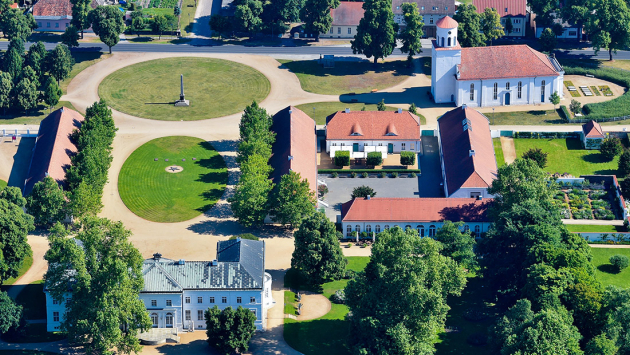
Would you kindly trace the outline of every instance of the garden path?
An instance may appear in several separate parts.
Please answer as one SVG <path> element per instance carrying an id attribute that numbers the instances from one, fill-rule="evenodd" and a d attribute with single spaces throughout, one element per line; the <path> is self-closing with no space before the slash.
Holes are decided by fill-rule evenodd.
<path id="1" fill-rule="evenodd" d="M 501 146 L 503 151 L 505 163 L 507 164 L 511 164 L 516 158 L 516 151 L 513 138 L 509 137 L 500 137 Z"/>
<path id="2" fill-rule="evenodd" d="M 565 224 L 582 225 L 604 225 L 623 226 L 623 220 L 598 220 L 578 219 L 564 219 L 561 221 Z"/>
<path id="3" fill-rule="evenodd" d="M 301 309 L 301 314 L 297 318 L 298 321 L 303 321 L 320 318 L 328 313 L 331 309 L 331 304 L 330 300 L 321 294 L 319 294 L 308 292 L 304 292 L 300 301 L 303 305 Z"/>
<path id="4" fill-rule="evenodd" d="M 28 242 L 31 247 L 33 254 L 33 263 L 29 270 L 13 283 L 13 285 L 8 289 L 7 293 L 11 298 L 15 299 L 22 290 L 29 284 L 35 281 L 42 280 L 43 276 L 46 271 L 48 266 L 47 262 L 44 258 L 45 253 L 48 249 L 48 242 L 46 236 L 32 234 L 28 236 Z"/>
<path id="5" fill-rule="evenodd" d="M 612 249 L 619 248 L 621 249 L 630 248 L 630 245 L 622 245 L 604 244 L 589 244 L 590 247 L 595 248 L 599 248 Z"/>

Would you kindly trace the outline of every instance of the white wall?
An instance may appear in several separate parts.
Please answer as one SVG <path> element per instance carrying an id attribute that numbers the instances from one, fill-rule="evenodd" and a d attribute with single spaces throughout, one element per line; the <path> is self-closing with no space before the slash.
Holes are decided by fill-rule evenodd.
<path id="1" fill-rule="evenodd" d="M 196 329 L 206 329 L 205 319 L 198 319 L 198 310 L 204 311 L 217 305 L 221 310 L 230 306 L 235 310 L 240 306 L 247 309 L 255 310 L 257 318 L 256 323 L 257 330 L 262 330 L 263 326 L 263 315 L 262 310 L 263 294 L 260 290 L 256 291 L 244 290 L 233 291 L 219 290 L 215 291 L 205 290 L 185 290 L 183 296 L 184 303 L 182 309 L 183 327 L 187 329 L 192 326 Z M 190 311 L 191 317 L 190 321 L 186 320 L 186 311 Z M 255 303 L 250 303 L 250 297 L 255 297 Z M 190 297 L 190 303 L 186 303 L 186 297 Z M 214 303 L 210 303 L 210 297 L 214 297 Z M 223 297 L 226 297 L 226 303 L 221 302 Z M 198 297 L 201 297 L 202 303 L 198 303 Z M 241 303 L 238 302 L 238 297 L 241 297 Z"/>
<path id="2" fill-rule="evenodd" d="M 66 301 L 65 299 L 61 301 L 57 304 L 53 304 L 53 299 L 49 292 L 44 292 L 46 299 L 47 328 L 47 332 L 56 332 L 60 331 L 60 326 L 64 316 L 65 312 Z M 59 317 L 59 321 L 54 321 L 54 313 L 58 313 Z M 63 298 L 70 298 L 71 296 L 70 294 L 66 294 Z"/>
<path id="3" fill-rule="evenodd" d="M 512 32 L 508 33 L 504 28 L 505 35 L 511 37 L 524 37 L 526 34 L 526 27 L 528 22 L 525 17 L 511 17 L 513 28 Z M 505 27 L 506 19 L 511 16 L 506 16 L 501 18 L 501 24 Z"/>
<path id="4" fill-rule="evenodd" d="M 503 106 L 507 104 L 507 94 L 510 96 L 509 105 L 521 105 L 541 103 L 541 91 L 542 81 L 545 81 L 545 92 L 544 103 L 550 103 L 549 98 L 554 90 L 563 98 L 563 73 L 559 77 L 514 78 L 507 79 L 473 80 L 468 81 L 460 80 L 457 81 L 457 106 L 465 105 L 472 107 L 497 106 Z M 475 93 L 474 100 L 470 100 L 470 85 L 473 84 Z M 521 98 L 518 97 L 518 83 L 522 82 Z M 497 98 L 494 100 L 494 84 L 497 83 Z M 509 90 L 505 87 L 507 83 L 511 84 Z"/>
<path id="5" fill-rule="evenodd" d="M 437 50 L 432 47 L 432 81 L 431 92 L 436 103 L 447 103 L 456 101 L 456 78 L 455 77 L 457 65 L 461 64 L 461 50 L 454 49 L 448 50 Z M 455 100 L 452 99 L 452 95 L 455 99 Z"/>
<path id="6" fill-rule="evenodd" d="M 430 236 L 429 231 L 431 226 L 435 227 L 436 231 L 444 225 L 444 221 L 428 222 L 382 222 L 364 221 L 362 222 L 342 222 L 342 226 L 343 236 L 347 238 L 348 236 L 348 226 L 350 226 L 352 233 L 357 231 L 357 226 L 359 226 L 359 233 L 368 231 L 365 229 L 370 225 L 371 231 L 377 233 L 377 226 L 380 226 L 380 232 L 384 231 L 387 224 L 391 228 L 398 226 L 403 229 L 410 225 L 412 229 L 416 229 L 420 226 L 424 227 L 424 236 Z M 469 227 L 471 231 L 475 232 L 475 226 L 479 226 L 480 232 L 487 232 L 491 224 L 490 222 L 463 222 Z"/>
<path id="7" fill-rule="evenodd" d="M 359 151 L 363 153 L 365 145 L 372 146 L 382 146 L 387 147 L 389 143 L 393 144 L 393 153 L 399 153 L 403 151 L 402 146 L 403 142 L 405 145 L 404 151 L 421 152 L 421 145 L 420 140 L 416 141 L 382 141 L 360 140 L 353 141 L 347 140 L 326 140 L 326 152 L 330 154 L 330 147 L 334 145 L 341 146 L 352 147 L 354 143 L 359 144 Z"/>
<path id="8" fill-rule="evenodd" d="M 493 195 L 489 194 L 487 190 L 487 188 L 460 188 L 454 192 L 449 196 L 447 197 L 454 198 L 472 198 L 471 193 L 481 193 L 481 197 L 486 198 L 493 198 Z"/>
<path id="9" fill-rule="evenodd" d="M 558 36 L 557 37 L 557 38 L 562 39 L 578 39 L 579 37 L 579 32 L 577 28 L 564 28 L 564 31 L 562 35 Z M 537 27 L 536 30 L 536 35 L 535 33 L 536 38 L 540 38 L 540 37 L 542 33 L 545 28 L 543 27 Z"/>

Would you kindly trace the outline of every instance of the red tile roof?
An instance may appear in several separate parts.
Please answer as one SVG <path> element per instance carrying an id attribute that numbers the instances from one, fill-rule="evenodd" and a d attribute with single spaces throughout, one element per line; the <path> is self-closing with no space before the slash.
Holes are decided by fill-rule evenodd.
<path id="1" fill-rule="evenodd" d="M 458 22 L 449 16 L 446 16 L 437 21 L 436 25 L 437 26 L 435 27 L 448 29 L 449 28 L 454 28 L 458 27 Z"/>
<path id="2" fill-rule="evenodd" d="M 486 8 L 494 8 L 498 13 L 500 17 L 509 16 L 527 16 L 527 11 L 526 7 L 528 2 L 525 0 L 473 0 L 473 4 L 476 8 L 478 13 L 483 13 Z"/>
<path id="3" fill-rule="evenodd" d="M 59 184 L 63 184 L 65 180 L 65 173 L 71 164 L 71 156 L 77 153 L 76 145 L 71 141 L 70 136 L 74 130 L 80 128 L 81 123 L 84 119 L 82 115 L 75 111 L 68 108 L 60 108 L 49 115 L 40 123 L 39 132 L 33 154 L 26 183 L 24 189 L 24 195 L 28 195 L 32 190 L 34 184 L 49 176 L 56 180 Z"/>
<path id="4" fill-rule="evenodd" d="M 487 188 L 496 179 L 497 167 L 488 119 L 484 115 L 473 109 L 464 106 L 450 111 L 446 113 L 438 119 L 438 124 L 443 163 L 446 177 L 446 181 L 449 195 L 464 187 Z"/>
<path id="5" fill-rule="evenodd" d="M 16 9 L 20 7 L 19 6 L 18 3 L 12 3 L 10 6 L 10 8 Z"/>
<path id="6" fill-rule="evenodd" d="M 352 111 L 347 113 L 344 111 L 340 111 L 329 117 L 326 128 L 326 138 L 336 140 L 420 140 L 420 121 L 418 116 L 405 111 L 399 113 L 396 111 Z"/>
<path id="7" fill-rule="evenodd" d="M 603 130 L 600 124 L 593 120 L 591 120 L 583 125 L 582 128 L 586 138 L 605 138 L 605 136 L 603 132 Z"/>
<path id="8" fill-rule="evenodd" d="M 546 55 L 535 50 L 526 45 L 506 45 L 504 46 L 470 47 L 462 48 L 461 53 L 461 65 L 459 66 L 460 76 L 458 80 L 469 80 L 492 79 L 549 76 L 558 76 L 559 72 L 551 61 Z"/>
<path id="9" fill-rule="evenodd" d="M 363 2 L 355 2 L 341 1 L 339 5 L 336 9 L 331 9 L 332 23 L 333 26 L 358 26 L 359 22 L 363 18 L 365 10 L 362 8 Z"/>
<path id="10" fill-rule="evenodd" d="M 272 147 L 272 156 L 269 162 L 274 171 L 272 172 L 271 176 L 275 184 L 279 183 L 282 176 L 292 171 L 299 173 L 302 179 L 307 179 L 312 190 L 316 193 L 317 187 L 317 146 L 315 126 L 315 121 L 302 111 L 292 106 L 289 106 L 275 114 L 273 118 L 272 130 L 276 133 L 276 140 Z"/>
<path id="11" fill-rule="evenodd" d="M 32 7 L 33 16 L 37 17 L 42 16 L 72 16 L 72 6 L 69 0 L 40 0 Z"/>
<path id="12" fill-rule="evenodd" d="M 473 198 L 373 198 L 369 199 L 358 198 L 342 204 L 342 222 L 358 222 L 362 221 L 379 222 L 437 222 L 446 220 L 472 222 L 490 222 L 486 211 L 493 201 L 493 199 L 478 200 Z"/>

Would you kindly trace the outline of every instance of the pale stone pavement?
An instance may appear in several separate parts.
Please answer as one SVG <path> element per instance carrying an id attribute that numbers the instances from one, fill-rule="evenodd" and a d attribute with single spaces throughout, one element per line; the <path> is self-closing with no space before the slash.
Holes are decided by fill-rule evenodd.
<path id="1" fill-rule="evenodd" d="M 516 154 L 514 142 L 513 138 L 509 137 L 500 137 L 500 141 L 504 156 L 504 159 L 506 164 L 511 164 L 516 158 Z"/>

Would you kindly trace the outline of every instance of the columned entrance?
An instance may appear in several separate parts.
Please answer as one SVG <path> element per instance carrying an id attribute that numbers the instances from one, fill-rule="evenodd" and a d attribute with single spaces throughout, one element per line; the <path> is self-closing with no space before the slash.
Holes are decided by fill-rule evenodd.
<path id="1" fill-rule="evenodd" d="M 505 105 L 510 105 L 511 100 L 511 96 L 510 93 L 506 93 L 505 96 Z"/>

